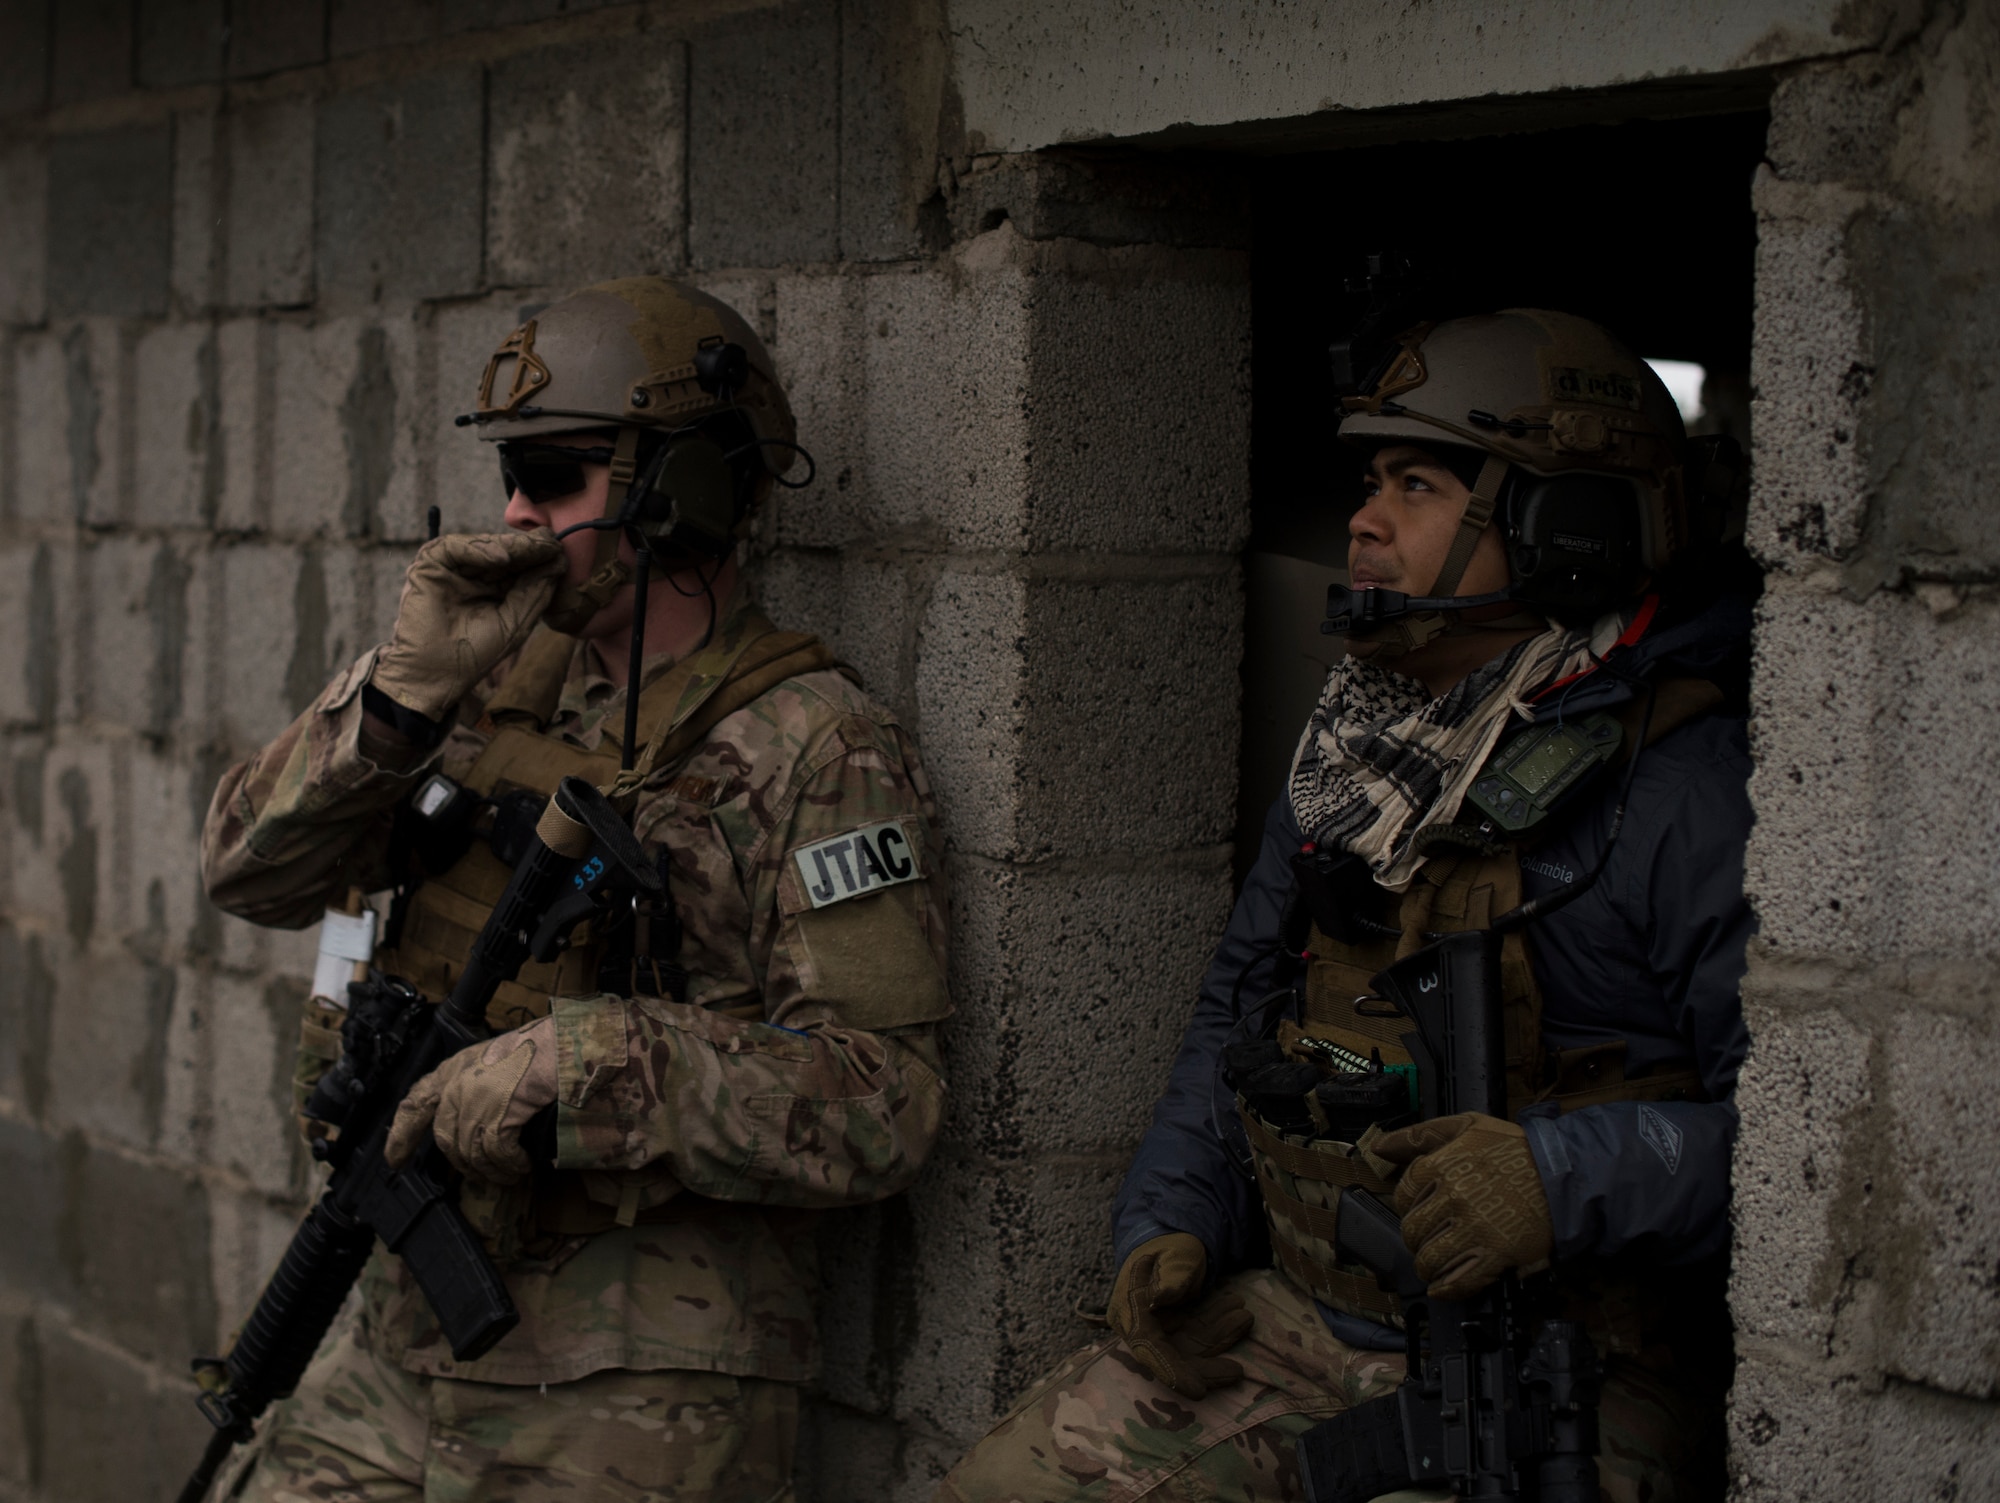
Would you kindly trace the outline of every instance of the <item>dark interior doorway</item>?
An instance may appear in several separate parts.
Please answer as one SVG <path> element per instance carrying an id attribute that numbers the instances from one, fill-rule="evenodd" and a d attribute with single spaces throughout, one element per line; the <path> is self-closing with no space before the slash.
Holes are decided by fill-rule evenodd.
<path id="1" fill-rule="evenodd" d="M 1247 615 L 1237 872 L 1240 881 L 1335 647 L 1317 632 L 1326 585 L 1345 560 L 1346 520 L 1359 501 L 1359 469 L 1332 437 L 1337 401 L 1328 367 L 1327 344 L 1354 321 L 1355 301 L 1343 289 L 1368 252 L 1395 243 L 1418 259 L 1436 318 L 1518 306 L 1558 308 L 1602 321 L 1648 358 L 1695 362 L 1708 373 L 1696 431 L 1726 431 L 1747 447 L 1755 242 L 1750 179 L 1763 157 L 1768 115 L 1762 111 L 1255 159 L 1253 163 L 1253 529 L 1245 560 Z"/>

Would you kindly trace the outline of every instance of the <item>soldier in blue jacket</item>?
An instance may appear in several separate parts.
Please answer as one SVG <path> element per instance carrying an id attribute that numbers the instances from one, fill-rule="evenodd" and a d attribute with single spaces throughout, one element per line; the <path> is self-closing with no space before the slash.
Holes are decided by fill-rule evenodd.
<path id="1" fill-rule="evenodd" d="M 1750 605 L 1710 568 L 1727 509 L 1698 484 L 1679 413 L 1653 371 L 1601 327 L 1561 313 L 1514 310 L 1411 329 L 1346 405 L 1339 437 L 1364 453 L 1368 496 L 1350 524 L 1354 620 L 1204 983 L 1186 1037 L 1112 1213 L 1119 1274 L 1107 1315 L 1115 1336 L 1083 1350 L 1031 1392 L 945 1479 L 952 1501 L 1301 1497 L 1294 1443 L 1315 1422 L 1395 1389 L 1405 1374 L 1399 1301 L 1325 1231 L 1339 1184 L 1378 1186 L 1403 1215 L 1402 1233 L 1434 1298 L 1467 1298 L 1506 1274 L 1545 1271 L 1605 1361 L 1599 1472 L 1606 1499 L 1661 1502 L 1721 1496 L 1721 1410 L 1731 1364 L 1724 1299 L 1735 1081 L 1747 1044 L 1738 990 L 1753 921 L 1742 891 L 1750 761 L 1740 707 Z M 1368 997 L 1370 977 L 1436 932 L 1482 928 L 1519 902 L 1580 889 L 1502 946 L 1500 987 L 1508 1040 L 1509 1118 L 1464 1113 L 1361 1139 L 1349 1177 L 1324 1184 L 1268 1125 L 1239 1116 L 1224 1051 L 1270 1033 L 1394 1069 L 1403 1028 Z M 1571 786 L 1510 825 L 1489 773 L 1528 747 L 1514 790 Z M 1561 764 L 1560 726 L 1616 748 L 1597 766 Z M 1321 877 L 1303 901 L 1301 856 Z"/>

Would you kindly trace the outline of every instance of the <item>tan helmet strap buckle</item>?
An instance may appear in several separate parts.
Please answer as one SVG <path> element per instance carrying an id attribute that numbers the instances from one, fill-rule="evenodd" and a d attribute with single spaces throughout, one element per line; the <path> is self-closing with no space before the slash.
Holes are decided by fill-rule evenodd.
<path id="1" fill-rule="evenodd" d="M 1430 592 L 1433 596 L 1450 596 L 1456 593 L 1479 540 L 1492 520 L 1496 505 L 1498 491 L 1509 469 L 1509 462 L 1498 455 L 1488 454 L 1467 500 L 1454 539 Z"/>

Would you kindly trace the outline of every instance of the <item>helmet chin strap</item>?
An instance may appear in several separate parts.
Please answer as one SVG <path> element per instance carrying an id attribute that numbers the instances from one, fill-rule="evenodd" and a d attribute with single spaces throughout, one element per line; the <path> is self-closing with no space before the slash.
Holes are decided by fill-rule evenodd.
<path id="1" fill-rule="evenodd" d="M 1499 620 L 1485 623 L 1466 623 L 1459 612 L 1516 599 L 1511 588 L 1474 596 L 1454 595 L 1481 537 L 1490 523 L 1510 463 L 1497 455 L 1487 455 L 1463 509 L 1455 535 L 1428 596 L 1414 596 L 1378 588 L 1357 590 L 1338 584 L 1329 587 L 1327 620 L 1320 625 L 1323 634 L 1348 636 L 1351 655 L 1366 659 L 1392 659 L 1410 653 L 1445 635 L 1474 630 L 1511 630 L 1540 619 L 1518 610 Z"/>
<path id="2" fill-rule="evenodd" d="M 632 568 L 618 556 L 622 534 L 617 527 L 604 527 L 597 531 L 597 545 L 592 573 L 582 585 L 561 584 L 542 618 L 552 629 L 577 636 L 633 576 Z M 621 514 L 635 474 L 639 429 L 629 426 L 620 429 L 613 457 L 603 519 L 615 521 Z"/>

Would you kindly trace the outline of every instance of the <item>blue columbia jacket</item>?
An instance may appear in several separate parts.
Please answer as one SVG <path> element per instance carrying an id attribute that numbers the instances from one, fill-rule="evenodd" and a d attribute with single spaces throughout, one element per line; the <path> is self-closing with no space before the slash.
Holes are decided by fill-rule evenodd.
<path id="1" fill-rule="evenodd" d="M 1743 719 L 1715 714 L 1679 727 L 1644 750 L 1634 775 L 1623 826 L 1596 886 L 1527 930 L 1530 959 L 1544 998 L 1543 1045 L 1563 1049 L 1625 1038 L 1627 1077 L 1692 1066 L 1705 1084 L 1708 1103 L 1613 1103 L 1555 1116 L 1553 1108 L 1531 1108 L 1524 1121 L 1553 1215 L 1558 1262 L 1614 1256 L 1683 1265 L 1719 1259 L 1727 1248 L 1735 1084 L 1747 1044 L 1738 991 L 1753 920 L 1743 893 L 1744 849 L 1752 818 L 1746 791 L 1750 763 Z M 1232 1097 L 1220 1078 L 1221 1051 L 1240 1015 L 1272 990 L 1280 922 L 1293 887 L 1290 861 L 1302 840 L 1286 797 L 1267 814 L 1262 845 L 1210 966 L 1164 1093 L 1115 1201 L 1112 1230 L 1120 1263 L 1139 1243 L 1169 1230 L 1194 1234 L 1206 1245 L 1214 1278 L 1269 1259 L 1261 1206 L 1223 1134 L 1234 1115 Z M 1638 640 L 1607 657 L 1625 679 L 1726 676 L 1743 652 L 1750 624 L 1749 603 L 1730 597 L 1677 619 L 1664 609 Z M 1521 855 L 1525 896 L 1555 892 L 1594 867 L 1605 847 L 1623 774 L 1604 778 L 1578 811 Z M 1642 691 L 1599 669 L 1538 704 L 1538 721 L 1614 708 Z"/>

